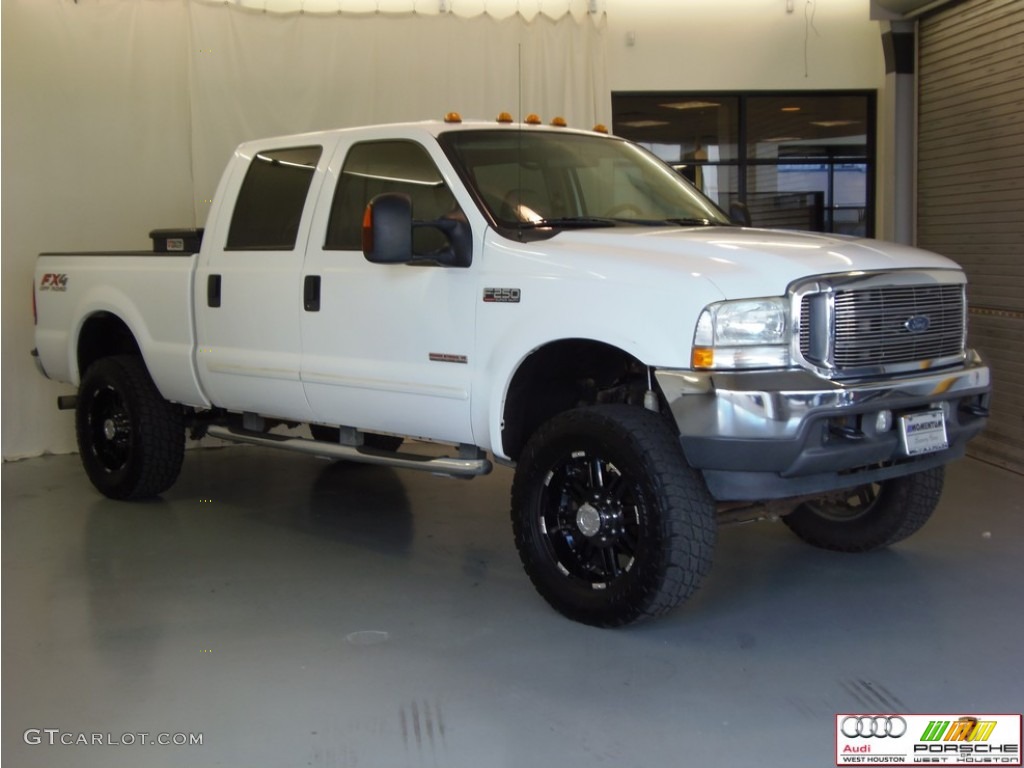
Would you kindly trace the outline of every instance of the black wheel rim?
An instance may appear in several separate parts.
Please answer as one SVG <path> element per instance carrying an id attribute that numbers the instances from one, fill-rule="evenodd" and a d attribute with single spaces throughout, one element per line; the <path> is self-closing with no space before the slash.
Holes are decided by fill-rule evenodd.
<path id="1" fill-rule="evenodd" d="M 624 578 L 636 565 L 645 520 L 643 495 L 637 482 L 625 475 L 608 459 L 583 451 L 575 451 L 556 463 L 545 479 L 538 521 L 541 535 L 558 570 L 564 575 L 585 581 L 594 589 L 603 589 Z"/>
<path id="2" fill-rule="evenodd" d="M 129 412 L 120 393 L 112 387 L 106 387 L 96 392 L 89 407 L 87 428 L 92 452 L 104 470 L 111 473 L 120 469 L 127 463 L 131 450 L 131 425 Z"/>
<path id="3" fill-rule="evenodd" d="M 839 522 L 851 522 L 865 516 L 873 509 L 879 498 L 880 487 L 876 484 L 870 484 L 857 487 L 839 496 L 809 505 L 817 515 L 828 520 Z"/>

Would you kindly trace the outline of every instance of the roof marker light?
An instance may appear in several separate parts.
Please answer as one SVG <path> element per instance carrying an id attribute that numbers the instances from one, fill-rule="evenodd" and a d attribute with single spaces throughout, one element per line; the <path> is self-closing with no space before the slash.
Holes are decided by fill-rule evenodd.
<path id="1" fill-rule="evenodd" d="M 609 134 L 608 128 L 603 124 L 598 123 L 592 128 L 593 132 L 605 134 Z"/>
<path id="2" fill-rule="evenodd" d="M 525 120 L 526 124 L 531 125 L 542 125 L 542 120 L 538 115 L 534 113 L 530 113 Z"/>
<path id="3" fill-rule="evenodd" d="M 444 121 L 447 123 L 461 123 L 462 119 L 461 114 L 457 112 L 450 112 L 445 115 Z"/>
<path id="4" fill-rule="evenodd" d="M 566 119 L 560 116 L 557 116 L 551 120 L 551 126 L 558 127 L 567 127 Z"/>
<path id="5" fill-rule="evenodd" d="M 508 112 L 503 111 L 497 116 L 496 121 L 501 124 L 510 124 L 514 121 L 512 115 Z"/>

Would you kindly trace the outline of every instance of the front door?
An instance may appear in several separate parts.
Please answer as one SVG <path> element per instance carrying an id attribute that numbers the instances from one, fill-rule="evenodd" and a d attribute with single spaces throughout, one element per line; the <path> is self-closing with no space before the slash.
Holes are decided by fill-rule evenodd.
<path id="1" fill-rule="evenodd" d="M 374 432 L 393 432 L 453 443 L 472 443 L 470 409 L 476 287 L 473 268 L 442 267 L 435 264 L 385 265 L 368 263 L 361 251 L 362 222 L 366 203 L 382 192 L 399 192 L 410 195 L 416 220 L 431 220 L 462 213 L 436 162 L 423 145 L 406 139 L 359 142 L 339 149 L 328 176 L 338 181 L 332 195 L 328 193 L 329 181 L 318 205 L 316 231 L 325 231 L 324 242 L 309 242 L 303 276 L 309 299 L 302 314 L 302 379 L 314 420 L 325 424 L 351 426 Z M 427 253 L 445 244 L 438 230 L 416 229 L 413 245 L 417 253 Z"/>

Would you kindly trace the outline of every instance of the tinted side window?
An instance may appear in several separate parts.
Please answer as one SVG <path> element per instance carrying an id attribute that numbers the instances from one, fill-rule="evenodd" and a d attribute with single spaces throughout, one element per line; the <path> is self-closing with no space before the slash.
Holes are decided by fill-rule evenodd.
<path id="1" fill-rule="evenodd" d="M 401 140 L 358 143 L 348 151 L 332 205 L 324 249 L 345 250 L 359 250 L 361 246 L 362 224 L 365 207 L 376 196 L 383 193 L 404 193 L 411 197 L 414 218 L 423 221 L 431 221 L 459 212 L 459 207 L 428 152 L 418 143 Z M 447 240 L 435 229 L 425 228 L 414 231 L 413 247 L 416 254 L 424 254 L 445 246 Z"/>
<path id="2" fill-rule="evenodd" d="M 295 244 L 307 194 L 322 148 L 317 146 L 290 149 L 270 150 L 258 153 L 252 161 L 238 195 L 228 236 L 227 249 L 293 250 Z"/>

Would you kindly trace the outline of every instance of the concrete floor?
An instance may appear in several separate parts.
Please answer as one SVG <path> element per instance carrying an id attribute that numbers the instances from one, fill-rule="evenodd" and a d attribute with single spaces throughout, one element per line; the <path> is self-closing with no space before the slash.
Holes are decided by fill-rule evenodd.
<path id="1" fill-rule="evenodd" d="M 563 620 L 534 593 L 514 550 L 507 511 L 510 471 L 467 482 L 239 447 L 189 452 L 180 482 L 159 501 L 131 504 L 107 501 L 92 490 L 74 456 L 46 457 L 2 466 L 3 682 L 3 758 L 11 766 L 335 766 L 476 768 L 542 766 L 826 766 L 834 764 L 834 714 L 839 712 L 1008 713 L 1024 709 L 1023 477 L 969 459 L 950 468 L 943 504 L 923 532 L 889 551 L 860 556 L 825 553 L 802 544 L 781 525 L 768 523 L 723 529 L 713 572 L 698 596 L 663 620 L 623 630 L 596 630 Z M 95 733 L 122 742 L 125 734 L 202 734 L 202 746 L 60 745 Z M 25 730 L 38 728 L 41 744 L 26 744 Z M 58 729 L 53 746 L 43 729 Z"/>

